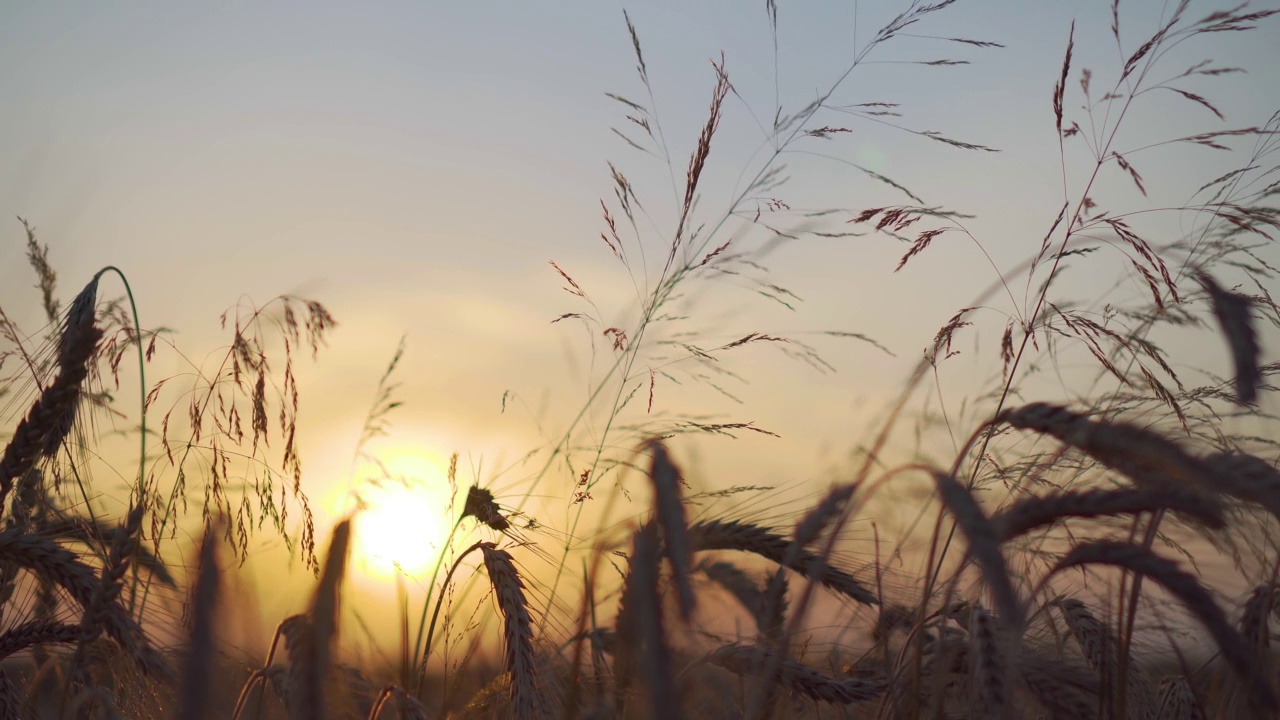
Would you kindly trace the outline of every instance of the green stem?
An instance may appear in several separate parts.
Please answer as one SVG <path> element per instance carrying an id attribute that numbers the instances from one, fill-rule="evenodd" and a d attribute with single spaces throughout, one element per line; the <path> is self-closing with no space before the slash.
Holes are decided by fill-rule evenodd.
<path id="1" fill-rule="evenodd" d="M 94 277 L 95 282 L 104 274 L 111 272 L 117 276 L 124 286 L 129 303 L 133 325 L 139 372 L 139 405 L 140 419 L 138 469 L 136 482 L 137 502 L 141 503 L 145 502 L 146 493 L 145 484 L 145 472 L 147 441 L 147 425 L 146 402 L 147 389 L 145 367 L 145 354 L 143 349 L 139 315 L 135 297 L 128 279 L 124 272 L 115 266 L 105 266 Z M 129 610 L 130 614 L 145 607 L 150 589 L 150 583 L 146 583 L 140 602 L 136 592 L 131 592 Z M 137 563 L 131 563 L 131 570 L 136 588 L 137 574 Z"/>
<path id="2" fill-rule="evenodd" d="M 461 563 L 470 553 L 484 545 L 486 541 L 478 541 L 467 548 L 455 561 L 450 568 L 441 586 L 441 593 L 437 596 L 435 608 L 428 631 L 426 643 L 422 656 L 423 660 L 422 673 L 425 677 L 426 662 L 429 655 L 435 630 L 437 626 L 438 616 L 444 600 L 444 590 L 448 585 L 454 573 Z"/>
<path id="3" fill-rule="evenodd" d="M 454 524 L 445 542 L 437 559 L 430 581 L 427 586 L 427 592 L 423 605 L 422 611 L 413 646 L 415 658 L 421 658 L 421 666 L 416 674 L 419 678 L 416 680 L 415 695 L 421 691 L 422 681 L 425 676 L 426 659 L 430 641 L 430 634 L 428 634 L 427 647 L 422 646 L 423 635 L 426 630 L 427 613 L 437 577 L 445 556 L 451 546 L 456 533 L 464 518 L 460 516 Z M 421 653 L 417 652 L 420 647 L 424 648 Z M 433 616 L 432 625 L 433 630 L 435 621 Z M 453 574 L 451 569 L 449 575 Z"/>

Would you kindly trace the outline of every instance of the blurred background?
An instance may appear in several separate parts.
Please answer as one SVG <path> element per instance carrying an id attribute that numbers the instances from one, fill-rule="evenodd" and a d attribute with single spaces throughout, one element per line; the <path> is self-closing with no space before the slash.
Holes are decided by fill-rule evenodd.
<path id="1" fill-rule="evenodd" d="M 418 479 L 411 493 L 389 487 L 366 495 L 378 510 L 355 559 L 369 602 L 394 602 L 395 563 L 420 587 L 450 526 L 447 467 L 458 452 L 458 484 L 484 483 L 502 500 L 563 531 L 573 516 L 576 474 L 558 467 L 535 485 L 548 451 L 574 421 L 583 441 L 607 441 L 623 456 L 635 440 L 606 430 L 609 413 L 587 402 L 616 353 L 599 327 L 556 318 L 566 313 L 593 313 L 605 327 L 631 327 L 662 266 L 683 198 L 685 168 L 705 122 L 721 53 L 731 85 L 692 216 L 717 246 L 732 237 L 786 294 L 726 275 L 694 286 L 682 302 L 705 349 L 757 332 L 801 340 L 822 359 L 767 341 L 737 348 L 713 387 L 654 376 L 652 410 L 630 405 L 637 424 L 652 413 L 754 425 L 775 434 L 701 435 L 674 441 L 695 492 L 752 484 L 778 487 L 768 502 L 801 507 L 848 470 L 937 332 L 960 308 L 980 305 L 980 321 L 955 337 L 955 352 L 917 391 L 893 448 L 946 464 L 981 417 L 981 397 L 1001 380 L 1000 332 L 1035 292 L 1018 266 L 1035 254 L 1065 200 L 1077 201 L 1094 161 L 1081 137 L 1058 144 L 1051 101 L 1073 19 L 1076 45 L 1066 111 L 1094 141 L 1105 135 L 1105 106 L 1088 127 L 1078 68 L 1094 68 L 1093 102 L 1113 87 L 1122 62 L 1172 10 L 1163 2 L 1124 7 L 1118 48 L 1105 4 L 961 2 L 871 52 L 841 78 L 901 3 L 822 3 L 781 7 L 774 36 L 766 3 L 651 1 L 628 6 L 651 86 L 643 85 L 621 5 L 576 0 L 558 3 L 315 3 L 192 8 L 157 2 L 79 7 L 7 2 L 0 17 L 0 308 L 35 335 L 43 323 L 17 215 L 36 226 L 68 298 L 99 268 L 113 264 L 129 275 L 143 328 L 168 328 L 180 353 L 162 347 L 148 368 L 148 379 L 191 385 L 191 369 L 219 362 L 231 337 L 218 318 L 228 308 L 289 292 L 322 301 L 339 323 L 314 363 L 304 348 L 295 360 L 305 490 L 315 505 L 320 536 L 350 505 L 350 490 L 383 470 L 355 454 L 382 376 L 404 337 L 386 431 L 363 448 L 394 474 Z M 1184 206 L 1203 183 L 1240 165 L 1241 158 L 1201 147 L 1142 147 L 1191 133 L 1265 124 L 1280 93 L 1280 42 L 1268 29 L 1176 46 L 1160 65 L 1170 78 L 1204 58 L 1251 72 L 1188 80 L 1180 86 L 1209 97 L 1226 119 L 1171 92 L 1153 92 L 1135 104 L 1115 145 L 1143 175 L 1145 194 L 1112 165 L 1093 190 L 1100 204 L 1129 211 Z M 907 244 L 847 221 L 865 209 L 904 203 L 972 214 L 895 274 Z M 816 122 L 851 131 L 799 140 L 774 159 L 768 128 L 837 84 L 832 104 L 893 103 L 891 116 L 831 112 Z M 1064 275 L 1061 293 L 1103 307 L 1148 292 L 1131 267 L 1114 259 Z M 625 268 L 603 240 L 602 198 L 619 218 L 610 163 L 628 179 L 644 209 L 634 247 L 647 251 Z M 298 595 L 277 590 L 285 549 L 265 534 L 261 554 L 244 578 L 271 619 L 297 609 Z M 1022 388 L 1024 398 L 1072 399 L 1076 377 L 1094 377 L 1095 367 L 1070 355 Z M 1230 364 L 1224 344 L 1169 337 L 1179 370 L 1227 375 Z M 1156 245 L 1183 237 L 1204 219 L 1184 210 L 1137 217 Z M 748 179 L 769 161 L 789 180 L 762 198 L 732 206 Z M 667 157 L 649 142 L 639 151 L 632 109 L 606 92 L 643 105 L 658 122 Z M 129 472 L 132 444 L 107 440 L 102 461 Z M 996 151 L 965 149 L 927 138 L 925 130 Z M 104 434 L 130 429 L 134 419 L 102 421 Z M 572 295 L 553 260 L 591 300 Z M 593 493 L 598 504 L 615 491 L 612 477 Z M 1000 43 L 987 49 L 947 37 Z"/>

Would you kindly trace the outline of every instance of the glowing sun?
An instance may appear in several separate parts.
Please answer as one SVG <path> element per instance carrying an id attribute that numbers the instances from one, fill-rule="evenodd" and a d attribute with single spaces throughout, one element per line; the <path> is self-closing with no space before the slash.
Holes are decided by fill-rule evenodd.
<path id="1" fill-rule="evenodd" d="M 444 460 L 416 448 L 378 454 L 384 468 L 370 462 L 358 470 L 356 488 L 363 508 L 354 516 L 352 558 L 355 565 L 376 577 L 391 578 L 398 569 L 411 576 L 428 572 L 433 568 L 449 529 L 448 508 L 450 494 Z"/>

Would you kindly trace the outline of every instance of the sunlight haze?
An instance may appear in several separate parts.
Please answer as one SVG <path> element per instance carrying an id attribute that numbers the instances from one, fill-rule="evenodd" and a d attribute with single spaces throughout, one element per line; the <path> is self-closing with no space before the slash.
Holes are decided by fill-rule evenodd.
<path id="1" fill-rule="evenodd" d="M 578 556 L 561 564 L 566 541 L 589 549 L 598 531 L 619 537 L 650 501 L 639 440 L 662 423 L 739 424 L 731 433 L 682 434 L 669 444 L 694 493 L 770 485 L 771 494 L 707 499 L 692 515 L 719 508 L 782 522 L 851 474 L 936 334 L 959 309 L 977 305 L 946 358 L 923 377 L 879 465 L 923 459 L 946 466 L 995 405 L 1004 369 L 1000 332 L 1030 307 L 1038 289 L 1024 271 L 1068 196 L 1073 210 L 1094 163 L 1084 140 L 1103 136 L 1096 125 L 1060 145 L 1051 101 L 1074 18 L 1076 59 L 1066 84 L 1068 120 L 1085 120 L 1079 68 L 1093 68 L 1094 102 L 1116 82 L 1116 70 L 1176 3 L 1134 3 L 1122 13 L 1123 54 L 1111 37 L 1109 3 L 960 2 L 871 53 L 838 87 L 834 104 L 893 103 L 820 113 L 810 124 L 850 130 L 801 138 L 776 160 L 787 179 L 718 224 L 773 150 L 767 128 L 827 92 L 881 26 L 908 5 L 895 2 L 778 3 L 776 50 L 765 2 L 661 0 L 627 3 L 654 95 L 644 88 L 620 3 L 429 2 L 269 4 L 7 3 L 0 9 L 0 306 L 38 342 L 44 322 L 16 215 L 30 221 L 49 248 L 64 303 L 103 265 L 128 274 L 142 327 L 173 330 L 147 368 L 148 381 L 175 378 L 148 418 L 153 429 L 171 406 L 182 423 L 194 366 L 213 373 L 232 337 L 219 323 L 224 310 L 290 293 L 322 302 L 338 322 L 314 360 L 308 345 L 293 346 L 303 487 L 315 508 L 319 552 L 359 492 L 366 506 L 355 522 L 352 573 L 373 636 L 394 647 L 397 574 L 416 593 L 426 587 L 470 485 L 486 486 L 540 555 L 523 562 L 532 595 L 581 581 Z M 1146 181 L 1142 191 L 1112 163 L 1092 191 L 1101 206 L 1140 213 L 1129 220 L 1158 247 L 1195 233 L 1209 221 L 1197 212 L 1145 213 L 1192 202 L 1200 185 L 1239 166 L 1256 140 L 1230 138 L 1239 155 L 1189 145 L 1144 146 L 1199 131 L 1266 125 L 1280 98 L 1280 42 L 1273 22 L 1229 42 L 1216 37 L 1175 46 L 1159 63 L 1169 78 L 1204 58 L 1250 72 L 1187 80 L 1227 117 L 1172 92 L 1146 94 L 1118 143 Z M 684 324 L 649 329 L 653 350 L 632 368 L 627 393 L 611 387 L 584 412 L 595 386 L 621 356 L 608 329 L 634 330 L 666 258 L 722 54 L 729 91 L 688 225 L 699 241 L 757 264 L 692 280 L 666 308 Z M 1071 258 L 1055 296 L 1095 315 L 1151 297 L 1123 240 L 1097 231 L 1098 253 Z M 1045 331 L 1016 400 L 1076 401 L 1103 380 L 1088 348 L 1049 352 L 1061 337 Z M 268 626 L 302 605 L 313 579 L 268 530 L 247 563 Z M 862 211 L 905 203 L 965 213 L 964 232 L 948 231 L 894 273 L 910 245 L 851 221 Z M 1161 329 L 1176 368 L 1192 386 L 1232 375 L 1226 341 Z M 906 532 L 933 491 L 925 476 L 878 490 L 878 533 Z M 97 420 L 112 483 L 128 486 L 137 457 L 128 432 L 137 425 L 136 404 Z M 387 381 L 394 408 L 356 456 L 380 382 L 403 336 L 405 353 Z M 628 179 L 636 194 L 638 242 L 619 207 L 609 162 Z M 574 497 L 596 444 L 612 463 L 588 498 Z M 660 123 L 660 143 L 627 144 L 643 137 L 633 109 L 605 93 L 645 106 Z M 621 226 L 629 267 L 612 254 L 601 200 Z M 687 348 L 723 348 L 754 332 L 771 338 L 728 349 L 704 367 Z M 454 544 L 509 538 L 469 519 Z M 124 362 L 120 389 L 102 380 L 125 404 L 137 394 L 136 368 Z M 1196 288 L 1184 254 L 1169 253 L 1175 280 Z M 1274 362 L 1279 334 L 1263 324 L 1263 362 Z M 283 342 L 266 332 L 273 372 L 283 372 Z M 550 454 L 572 427 L 572 468 Z M 919 133 L 927 131 L 1000 152 L 960 148 Z M 273 409 L 266 453 L 283 448 Z M 847 553 L 865 564 L 876 558 L 868 540 Z M 903 232 L 906 241 L 943 221 L 929 218 Z M 1251 419 L 1228 418 L 1222 427 L 1248 434 Z M 272 598 L 285 567 L 299 581 Z M 958 36 L 1003 44 L 994 48 L 946 41 Z M 456 451 L 458 497 L 445 478 Z M 1257 251 L 1260 262 L 1280 262 L 1271 246 Z M 108 277 L 102 297 L 123 293 Z M 193 547 L 199 527 L 180 530 Z M 624 413 L 607 412 L 631 393 Z"/>

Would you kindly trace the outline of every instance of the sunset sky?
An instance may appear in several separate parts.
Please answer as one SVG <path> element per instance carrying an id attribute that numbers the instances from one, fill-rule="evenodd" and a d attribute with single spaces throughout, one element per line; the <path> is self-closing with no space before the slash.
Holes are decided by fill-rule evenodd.
<path id="1" fill-rule="evenodd" d="M 213 359 L 228 340 L 217 317 L 241 297 L 260 302 L 290 292 L 321 300 L 340 323 L 317 362 L 300 363 L 303 445 L 309 491 L 326 513 L 338 514 L 364 415 L 401 336 L 407 336 L 390 435 L 370 448 L 408 473 L 440 475 L 450 453 L 460 452 L 460 482 L 479 478 L 519 498 L 543 461 L 516 462 L 560 433 L 582 407 L 592 378 L 614 357 L 607 339 L 557 315 L 591 309 L 563 289 L 552 259 L 583 286 L 608 324 L 634 324 L 640 304 L 634 282 L 602 240 L 601 197 L 614 204 L 608 161 L 629 177 L 650 216 L 642 224 L 652 278 L 671 239 L 688 160 L 704 123 L 721 52 L 732 85 L 711 151 L 694 220 L 711 228 L 771 148 L 761 127 L 804 106 L 833 84 L 904 2 L 779 3 L 776 57 L 764 2 L 657 0 L 626 5 L 644 51 L 654 98 L 641 85 L 621 4 L 574 0 L 565 2 L 329 3 L 189 7 L 157 2 L 69 7 L 54 3 L 5 4 L 0 19 L 0 307 L 33 332 L 42 323 L 16 215 L 30 220 L 48 245 L 67 299 L 101 266 L 117 265 L 131 277 L 144 327 L 168 326 L 189 358 Z M 1078 69 L 1092 68 L 1095 100 L 1113 86 L 1118 69 L 1177 3 L 1121 6 L 1121 52 L 1110 34 L 1109 3 L 1087 3 L 959 2 L 872 51 L 833 95 L 833 103 L 899 102 L 893 122 L 1001 151 L 965 151 L 864 118 L 828 111 L 811 124 L 850 127 L 830 139 L 802 138 L 781 158 L 792 181 L 771 193 L 792 209 L 762 218 L 777 226 L 802 228 L 804 211 L 842 207 L 819 230 L 866 230 L 842 222 L 863 209 L 913 201 L 848 165 L 853 163 L 902 183 L 925 202 L 977 215 L 965 225 L 982 244 L 949 232 L 895 275 L 906 246 L 882 235 L 783 241 L 761 258 L 771 281 L 801 298 L 790 311 L 734 281 L 702 284 L 689 298 L 703 348 L 721 345 L 754 331 L 813 344 L 831 368 L 819 370 L 762 343 L 739 349 L 726 390 L 742 403 L 702 388 L 657 382 L 654 411 L 698 413 L 719 422 L 750 421 L 781 436 L 704 437 L 677 446 L 696 489 L 781 484 L 810 499 L 831 482 L 896 393 L 938 328 L 1006 272 L 1034 254 L 1065 197 L 1051 99 L 1074 18 L 1077 55 L 1067 85 L 1067 118 L 1086 124 Z M 1272 22 L 1251 33 L 1191 39 L 1161 59 L 1153 78 L 1170 78 L 1203 58 L 1252 72 L 1184 80 L 1177 86 L 1212 99 L 1227 119 L 1167 91 L 1141 97 L 1115 144 L 1122 151 L 1185 134 L 1266 124 L 1280 98 L 1280 26 Z M 1242 164 L 1254 140 L 1244 139 L 1238 156 L 1192 147 L 1156 149 L 1129 156 L 1146 181 L 1146 198 L 1111 164 L 1093 196 L 1118 211 L 1184 205 L 1201 184 Z M 999 335 L 1016 302 L 997 292 L 978 326 L 956 340 L 962 355 L 922 389 L 915 410 L 941 388 L 952 414 L 1000 375 Z M 666 138 L 672 167 L 627 145 L 610 128 L 638 131 L 607 91 L 650 107 Z M 1092 302 L 1133 272 L 1117 250 L 1067 280 L 1074 297 Z M 770 235 L 751 221 L 754 200 L 710 242 L 764 248 Z M 573 477 L 537 486 L 533 503 L 561 528 Z M 1178 365 L 1228 372 L 1224 347 L 1204 342 L 1178 351 Z M 1078 137 L 1066 143 L 1068 196 L 1074 205 L 1092 162 Z M 1198 226 L 1190 212 L 1144 217 L 1158 245 Z M 178 356 L 167 352 L 148 370 L 153 379 L 186 370 Z M 818 335 L 827 330 L 863 333 L 895 354 L 862 342 Z M 1116 297 L 1132 300 L 1146 291 L 1130 277 Z M 936 37 L 994 41 L 1006 47 L 984 49 Z M 1220 6 L 1194 2 L 1188 16 L 1200 18 Z M 943 59 L 971 63 L 936 67 L 906 63 Z M 1022 302 L 1026 276 L 1016 276 L 1011 294 Z M 927 452 L 949 462 L 946 445 Z"/>

